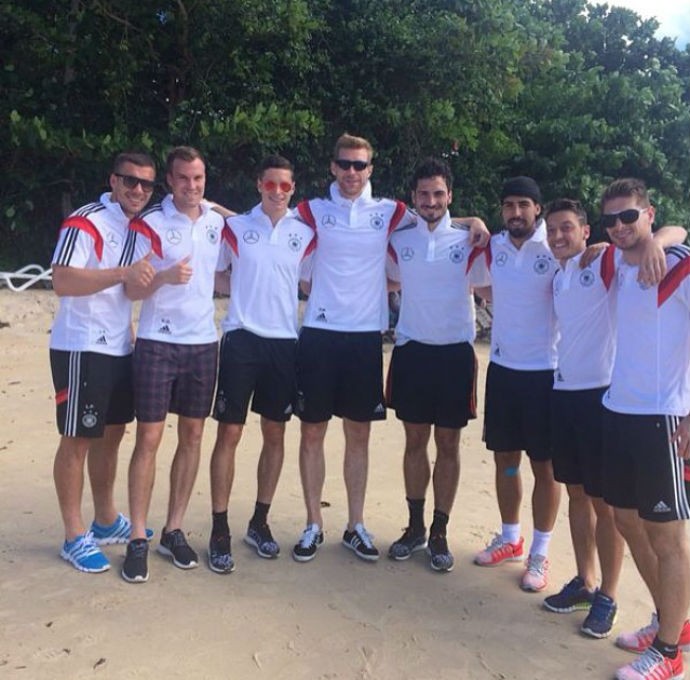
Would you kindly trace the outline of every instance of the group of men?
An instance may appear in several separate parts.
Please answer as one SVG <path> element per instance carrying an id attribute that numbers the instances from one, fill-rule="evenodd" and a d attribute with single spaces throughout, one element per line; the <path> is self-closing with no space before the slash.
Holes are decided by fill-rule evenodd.
<path id="1" fill-rule="evenodd" d="M 197 567 L 199 558 L 181 528 L 198 470 L 205 418 L 212 412 L 219 425 L 211 459 L 211 527 L 207 564 L 216 573 L 234 570 L 228 514 L 237 449 L 249 407 L 261 417 L 262 447 L 258 461 L 256 506 L 243 539 L 264 559 L 281 553 L 267 520 L 283 463 L 285 424 L 294 411 L 301 420 L 299 465 L 308 522 L 291 555 L 300 563 L 313 559 L 324 538 L 321 497 L 325 476 L 324 436 L 333 415 L 342 419 L 345 442 L 344 473 L 349 515 L 341 543 L 363 560 L 376 561 L 380 554 L 364 524 L 370 426 L 392 407 L 405 428 L 403 467 L 409 522 L 402 536 L 389 547 L 388 557 L 400 561 L 425 548 L 432 569 L 446 573 L 455 566 L 446 532 L 459 481 L 461 429 L 476 415 L 474 291 L 493 300 L 491 359 L 487 375 L 484 438 L 494 455 L 501 530 L 474 561 L 482 567 L 521 560 L 525 554 L 519 519 L 521 451 L 526 451 L 534 475 L 533 534 L 521 588 L 537 593 L 547 586 L 548 548 L 558 508 L 561 481 L 567 485 L 577 575 L 560 592 L 545 599 L 545 608 L 560 612 L 589 609 L 582 631 L 597 638 L 608 636 L 617 614 L 615 594 L 625 538 L 657 608 L 651 624 L 616 641 L 642 656 L 618 671 L 618 678 L 672 678 L 683 672 L 679 646 L 690 645 L 690 626 L 684 621 L 690 595 L 690 567 L 683 522 L 689 515 L 681 457 L 689 455 L 687 328 L 690 321 L 689 257 L 686 247 L 661 248 L 684 240 L 684 230 L 669 227 L 652 237 L 654 212 L 642 183 L 624 179 L 608 187 L 602 199 L 602 221 L 616 247 L 584 253 L 590 227 L 577 201 L 554 200 L 544 218 L 540 187 L 527 176 L 506 181 L 500 198 L 505 231 L 490 238 L 481 219 L 451 219 L 453 177 L 444 160 L 428 159 L 418 166 L 411 181 L 412 212 L 401 202 L 371 196 L 373 148 L 366 139 L 345 134 L 337 140 L 332 158 L 330 196 L 289 206 L 295 187 L 292 164 L 280 156 L 268 156 L 257 169 L 260 203 L 244 215 L 227 214 L 204 201 L 205 165 L 199 152 L 187 146 L 170 151 L 165 174 L 171 194 L 146 210 L 155 182 L 155 164 L 146 154 L 122 154 L 116 158 L 108 193 L 65 219 L 53 260 L 54 287 L 62 302 L 50 337 L 60 439 L 53 469 L 66 532 L 61 556 L 83 571 L 100 572 L 110 567 L 100 544 L 128 543 L 121 576 L 130 583 L 149 579 L 147 518 L 155 476 L 155 461 L 168 411 L 178 415 L 178 442 L 171 468 L 168 510 L 158 549 L 182 569 Z M 118 446 L 134 413 L 138 423 L 129 472 L 130 519 L 115 510 L 113 492 Z M 388 290 L 401 289 L 401 308 L 384 395 L 381 332 L 388 328 Z M 80 514 L 85 463 L 87 459 L 96 516 L 88 531 Z M 218 355 L 213 289 L 231 294 Z M 131 300 L 143 300 L 135 343 L 130 333 Z M 301 331 L 298 327 L 298 283 L 309 296 Z M 424 506 L 430 480 L 434 496 L 433 517 L 427 534 Z M 432 425 L 436 452 L 433 475 L 428 451 Z M 603 582 L 596 588 L 595 545 L 599 554 Z"/>

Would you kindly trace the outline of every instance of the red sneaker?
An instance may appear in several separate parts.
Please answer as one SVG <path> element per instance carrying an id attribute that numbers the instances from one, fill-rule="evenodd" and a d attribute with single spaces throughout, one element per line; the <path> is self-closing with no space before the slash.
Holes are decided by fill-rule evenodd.
<path id="1" fill-rule="evenodd" d="M 618 669 L 615 676 L 617 680 L 680 680 L 684 679 L 683 657 L 679 650 L 673 659 L 663 656 L 655 647 L 649 647 L 645 652 L 629 664 Z"/>
<path id="2" fill-rule="evenodd" d="M 523 550 L 524 538 L 520 537 L 518 543 L 512 543 L 504 542 L 501 534 L 497 533 L 494 537 L 491 542 L 484 550 L 477 553 L 474 559 L 474 563 L 480 566 L 496 566 L 504 562 L 511 561 L 521 561 L 523 557 Z"/>
<path id="3" fill-rule="evenodd" d="M 626 632 L 619 634 L 615 641 L 616 645 L 624 650 L 639 654 L 642 653 L 650 647 L 659 629 L 659 623 L 656 613 L 653 613 L 650 623 L 637 630 L 630 632 Z M 678 643 L 680 651 L 690 651 L 690 620 L 686 620 L 681 631 Z"/>

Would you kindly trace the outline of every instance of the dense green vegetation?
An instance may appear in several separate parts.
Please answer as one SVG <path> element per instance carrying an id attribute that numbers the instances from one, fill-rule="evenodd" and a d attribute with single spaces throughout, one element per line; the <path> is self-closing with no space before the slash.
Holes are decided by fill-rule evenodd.
<path id="1" fill-rule="evenodd" d="M 656 21 L 644 21 L 627 9 L 590 6 L 582 0 L 119 0 L 8 0 L 0 5 L 0 93 L 0 259 L 6 263 L 48 262 L 60 219 L 74 207 L 93 199 L 104 187 L 113 154 L 125 148 L 146 148 L 161 160 L 172 144 L 189 143 L 205 151 L 209 164 L 208 196 L 239 210 L 254 204 L 253 167 L 266 152 L 281 152 L 297 163 L 299 196 L 322 192 L 327 184 L 327 162 L 334 138 L 345 130 L 369 137 L 377 147 L 375 186 L 377 193 L 407 198 L 406 178 L 421 155 L 446 154 L 457 176 L 455 211 L 478 214 L 495 224 L 497 195 L 502 178 L 522 172 L 536 177 L 548 199 L 563 194 L 582 198 L 593 213 L 602 184 L 622 174 L 643 177 L 653 189 L 661 220 L 690 225 L 690 47 L 680 52 L 670 39 L 655 39 Z"/>

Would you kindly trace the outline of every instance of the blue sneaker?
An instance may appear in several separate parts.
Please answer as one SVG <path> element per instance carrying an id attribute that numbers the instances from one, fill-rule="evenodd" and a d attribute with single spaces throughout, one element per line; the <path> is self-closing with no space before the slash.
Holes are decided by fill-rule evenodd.
<path id="1" fill-rule="evenodd" d="M 617 606 L 614 600 L 597 590 L 589 613 L 585 619 L 581 627 L 581 632 L 592 637 L 599 639 L 608 637 L 615 622 L 617 617 Z"/>
<path id="2" fill-rule="evenodd" d="M 108 560 L 95 543 L 91 531 L 81 535 L 70 541 L 65 541 L 62 549 L 60 553 L 61 557 L 72 564 L 75 568 L 81 571 L 91 573 L 98 573 L 103 572 L 109 569 L 110 565 Z"/>
<path id="3" fill-rule="evenodd" d="M 130 540 L 132 524 L 130 519 L 120 512 L 114 523 L 108 526 L 104 526 L 97 524 L 94 520 L 90 528 L 95 545 L 127 544 Z M 146 538 L 149 542 L 154 534 L 152 529 L 146 528 Z"/>
<path id="4" fill-rule="evenodd" d="M 255 548 L 260 557 L 268 559 L 273 559 L 278 557 L 280 553 L 280 549 L 279 544 L 273 539 L 268 523 L 258 527 L 250 523 L 247 530 L 247 533 L 244 538 L 244 542 L 248 545 Z"/>
<path id="5" fill-rule="evenodd" d="M 580 576 L 576 576 L 571 581 L 564 585 L 560 592 L 546 597 L 543 603 L 544 608 L 557 613 L 569 613 L 578 610 L 587 610 L 591 607 L 596 593 L 588 590 L 585 586 L 584 580 Z"/>

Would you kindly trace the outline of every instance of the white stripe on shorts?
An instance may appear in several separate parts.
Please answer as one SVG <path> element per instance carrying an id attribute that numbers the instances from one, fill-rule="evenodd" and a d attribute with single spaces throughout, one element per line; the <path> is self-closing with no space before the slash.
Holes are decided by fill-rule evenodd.
<path id="1" fill-rule="evenodd" d="M 80 381 L 80 364 L 81 352 L 75 351 L 69 352 L 68 375 L 68 400 L 65 421 L 65 436 L 77 436 L 79 396 Z"/>
<path id="2" fill-rule="evenodd" d="M 674 486 L 674 495 L 675 511 L 678 518 L 684 520 L 690 519 L 690 507 L 686 493 L 684 475 L 684 460 L 678 456 L 678 450 L 677 443 L 671 441 L 671 437 L 676 430 L 681 420 L 678 416 L 665 416 L 667 440 L 669 442 L 668 453 L 673 474 Z"/>

